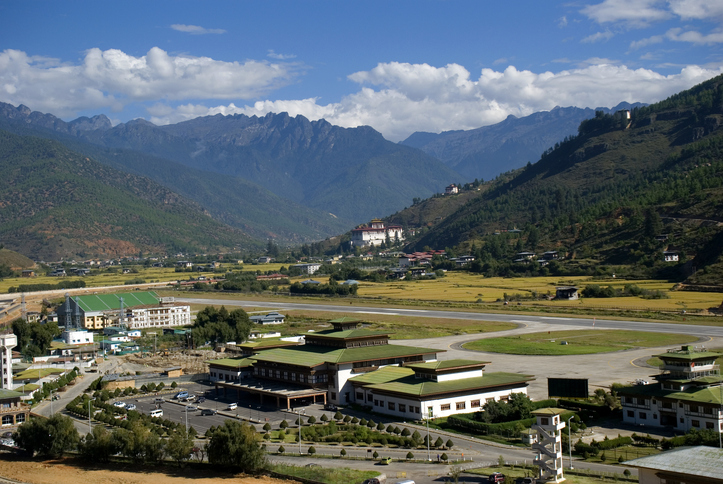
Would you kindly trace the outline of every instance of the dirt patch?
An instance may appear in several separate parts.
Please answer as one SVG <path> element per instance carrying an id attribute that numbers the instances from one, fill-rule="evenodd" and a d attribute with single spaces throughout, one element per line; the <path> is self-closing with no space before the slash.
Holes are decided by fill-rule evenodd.
<path id="1" fill-rule="evenodd" d="M 216 472 L 210 469 L 200 469 L 189 466 L 182 469 L 177 467 L 167 466 L 152 467 L 129 464 L 109 464 L 105 467 L 87 466 L 73 458 L 46 461 L 21 459 L 11 454 L 0 454 L 0 476 L 31 484 L 96 484 L 100 483 L 121 484 L 218 484 L 220 478 L 224 484 L 297 484 L 296 481 L 283 480 L 266 477 L 254 477 Z"/>
<path id="2" fill-rule="evenodd" d="M 136 372 L 145 373 L 159 373 L 170 367 L 182 367 L 184 374 L 208 373 L 207 366 L 204 362 L 208 360 L 228 357 L 228 354 L 213 351 L 203 350 L 186 350 L 182 351 L 172 352 L 168 356 L 150 355 L 147 352 L 142 355 L 139 353 L 126 355 L 120 359 L 120 365 L 115 371 L 121 373 L 126 373 L 135 374 Z"/>

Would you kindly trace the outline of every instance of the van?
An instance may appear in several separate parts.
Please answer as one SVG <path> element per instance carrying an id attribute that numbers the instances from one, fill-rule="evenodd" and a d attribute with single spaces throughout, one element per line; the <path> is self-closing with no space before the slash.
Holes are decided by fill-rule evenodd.
<path id="1" fill-rule="evenodd" d="M 150 412 L 150 416 L 153 417 L 162 417 L 163 415 L 163 410 L 161 409 L 155 409 Z"/>

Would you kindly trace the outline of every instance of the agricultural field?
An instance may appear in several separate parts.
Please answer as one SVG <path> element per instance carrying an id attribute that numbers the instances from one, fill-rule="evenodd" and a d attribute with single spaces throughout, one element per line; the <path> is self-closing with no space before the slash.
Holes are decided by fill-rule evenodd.
<path id="1" fill-rule="evenodd" d="M 372 283 L 362 282 L 359 287 L 359 296 L 428 301 L 437 301 L 441 300 L 470 303 L 492 303 L 503 300 L 506 294 L 510 300 L 519 299 L 520 304 L 552 307 L 575 308 L 678 310 L 706 309 L 720 306 L 723 299 L 723 294 L 707 292 L 672 291 L 674 284 L 666 281 L 646 280 L 595 279 L 588 276 L 570 277 L 490 278 L 463 272 L 448 272 L 443 278 L 432 280 L 416 280 L 381 283 Z M 533 296 L 555 295 L 556 287 L 563 286 L 575 286 L 582 290 L 585 286 L 594 284 L 604 287 L 611 286 L 617 289 L 622 289 L 629 284 L 634 284 L 646 291 L 660 291 L 668 298 L 660 299 L 646 299 L 639 297 L 586 298 L 573 301 L 550 301 L 543 299 L 531 300 Z"/>
<path id="2" fill-rule="evenodd" d="M 568 330 L 525 334 L 505 337 L 491 338 L 470 342 L 463 345 L 464 349 L 497 353 L 525 355 L 571 355 L 605 353 L 643 347 L 654 347 L 678 345 L 697 341 L 697 337 L 679 334 L 653 333 L 634 331 L 604 330 Z M 603 332 L 605 337 L 601 338 Z"/>

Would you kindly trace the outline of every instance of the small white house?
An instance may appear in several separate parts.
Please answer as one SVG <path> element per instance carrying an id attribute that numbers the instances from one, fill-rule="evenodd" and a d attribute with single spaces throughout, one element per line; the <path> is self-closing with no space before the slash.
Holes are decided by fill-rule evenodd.
<path id="1" fill-rule="evenodd" d="M 63 332 L 61 337 L 66 344 L 88 344 L 93 343 L 93 333 L 83 330 L 67 330 Z"/>

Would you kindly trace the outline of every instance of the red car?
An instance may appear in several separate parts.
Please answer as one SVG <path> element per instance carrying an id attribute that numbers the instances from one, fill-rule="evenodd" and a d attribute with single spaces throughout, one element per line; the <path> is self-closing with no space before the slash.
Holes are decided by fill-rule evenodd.
<path id="1" fill-rule="evenodd" d="M 502 473 L 496 472 L 488 476 L 488 483 L 493 484 L 504 483 L 505 481 L 505 477 Z"/>

